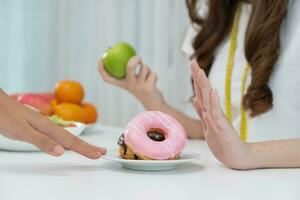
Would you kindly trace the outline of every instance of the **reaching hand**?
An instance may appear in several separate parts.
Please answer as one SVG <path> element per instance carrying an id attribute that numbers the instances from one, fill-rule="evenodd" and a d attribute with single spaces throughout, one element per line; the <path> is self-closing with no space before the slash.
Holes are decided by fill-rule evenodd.
<path id="1" fill-rule="evenodd" d="M 49 120 L 45 117 L 34 111 L 20 104 L 8 96 L 0 89 L 0 133 L 6 137 L 15 140 L 17 140 L 33 144 L 43 151 L 51 155 L 56 156 L 60 156 L 64 153 L 65 149 L 72 150 L 89 158 L 95 159 L 106 153 L 105 149 L 91 145 L 78 138 L 74 136 L 64 129 L 56 125 Z"/>
<path id="2" fill-rule="evenodd" d="M 192 61 L 192 74 L 194 82 L 194 88 L 196 96 L 194 99 L 194 105 L 200 117 L 204 123 L 204 128 L 203 132 L 207 142 L 211 150 L 217 159 L 227 166 L 232 168 L 239 169 L 248 169 L 253 167 L 254 160 L 248 145 L 241 141 L 236 131 L 232 126 L 221 109 L 218 95 L 216 91 L 212 89 L 206 76 L 203 70 L 199 66 L 196 61 Z"/>
<path id="3" fill-rule="evenodd" d="M 137 56 L 133 56 L 128 62 L 126 70 L 126 75 L 125 79 L 117 79 L 109 75 L 105 70 L 103 61 L 100 58 L 99 65 L 99 72 L 104 81 L 106 82 L 124 89 L 128 91 L 140 101 L 144 106 L 148 110 L 157 110 L 165 105 L 164 98 L 162 94 L 158 89 L 156 85 L 157 81 L 157 77 L 155 73 L 151 71 L 147 65 L 143 64 L 141 58 Z M 138 74 L 135 73 L 139 65 L 141 66 L 140 70 Z"/>

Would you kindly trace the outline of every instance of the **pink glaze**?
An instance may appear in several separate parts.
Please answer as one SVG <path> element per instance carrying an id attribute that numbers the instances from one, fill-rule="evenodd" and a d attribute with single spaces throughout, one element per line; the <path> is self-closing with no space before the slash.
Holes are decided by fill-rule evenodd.
<path id="1" fill-rule="evenodd" d="M 143 155 L 152 159 L 159 160 L 165 160 L 173 157 L 180 154 L 183 150 L 187 141 L 187 135 L 185 130 L 181 124 L 175 119 L 169 115 L 158 111 L 147 111 L 149 112 L 144 112 L 138 115 L 131 120 L 127 126 L 125 132 L 124 131 L 125 142 L 135 153 Z M 153 128 L 157 128 L 163 130 L 165 134 L 165 140 L 160 142 L 154 141 L 148 137 L 147 132 Z"/>

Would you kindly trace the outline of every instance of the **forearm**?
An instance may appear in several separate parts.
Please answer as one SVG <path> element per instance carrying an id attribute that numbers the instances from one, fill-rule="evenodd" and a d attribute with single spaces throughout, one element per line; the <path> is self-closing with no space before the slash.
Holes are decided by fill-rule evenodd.
<path id="1" fill-rule="evenodd" d="M 255 165 L 254 163 L 254 168 L 285 168 L 300 167 L 300 139 L 292 139 L 290 140 L 285 140 L 273 141 L 254 143 L 248 144 L 252 153 L 254 159 Z"/>
<path id="2" fill-rule="evenodd" d="M 202 138 L 200 139 L 204 138 L 201 129 L 202 131 L 202 124 L 200 120 L 192 119 L 194 118 L 189 117 L 175 108 L 167 104 L 163 104 L 165 105 L 159 107 L 157 110 L 168 114 L 170 115 L 179 121 L 183 126 L 187 132 L 189 138 L 191 139 Z"/>

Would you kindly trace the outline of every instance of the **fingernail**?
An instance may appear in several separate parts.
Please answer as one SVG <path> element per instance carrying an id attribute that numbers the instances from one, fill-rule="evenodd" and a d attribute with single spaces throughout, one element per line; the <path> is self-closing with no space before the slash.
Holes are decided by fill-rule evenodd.
<path id="1" fill-rule="evenodd" d="M 97 151 L 101 153 L 101 155 L 102 155 L 106 154 L 107 150 L 104 148 L 99 148 Z"/>
<path id="2" fill-rule="evenodd" d="M 54 148 L 54 153 L 59 156 L 63 154 L 65 150 L 64 149 L 64 148 L 59 145 L 56 145 Z"/>
<path id="3" fill-rule="evenodd" d="M 104 155 L 108 152 L 107 151 L 104 147 L 102 150 L 102 154 Z"/>

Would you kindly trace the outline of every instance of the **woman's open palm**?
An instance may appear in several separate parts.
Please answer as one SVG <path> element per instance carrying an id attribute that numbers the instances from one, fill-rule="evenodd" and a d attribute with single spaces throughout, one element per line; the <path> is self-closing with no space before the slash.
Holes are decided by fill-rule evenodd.
<path id="1" fill-rule="evenodd" d="M 194 88 L 196 96 L 194 99 L 194 105 L 199 115 L 203 122 L 204 126 L 204 135 L 211 150 L 217 159 L 227 166 L 232 168 L 239 169 L 246 169 L 250 167 L 253 161 L 248 145 L 242 141 L 240 139 L 236 131 L 227 119 L 220 106 L 219 98 L 216 90 L 212 89 L 206 76 L 203 70 L 202 71 L 196 61 L 192 61 L 192 74 L 194 82 Z"/>

